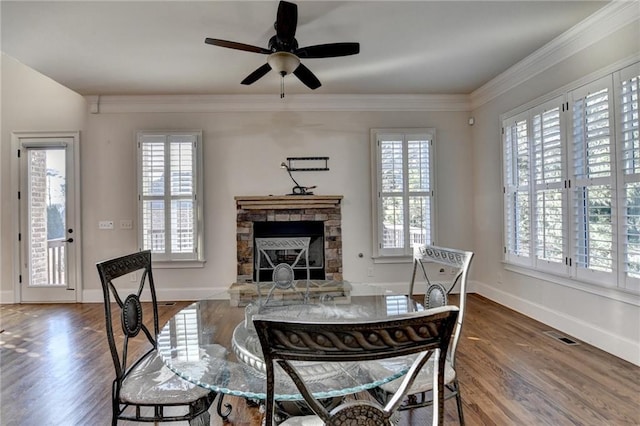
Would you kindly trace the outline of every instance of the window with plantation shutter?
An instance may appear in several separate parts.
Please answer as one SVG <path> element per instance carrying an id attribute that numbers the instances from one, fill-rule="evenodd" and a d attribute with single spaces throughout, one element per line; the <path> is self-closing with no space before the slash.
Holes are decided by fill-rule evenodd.
<path id="1" fill-rule="evenodd" d="M 411 256 L 414 244 L 432 244 L 434 239 L 433 200 L 433 142 L 435 133 L 434 129 L 420 129 L 398 130 L 373 129 L 371 133 L 375 173 L 372 174 L 376 217 L 374 233 L 374 257 L 398 256 L 403 257 Z"/>
<path id="2" fill-rule="evenodd" d="M 622 201 L 622 223 L 620 235 L 619 250 L 622 254 L 620 262 L 620 280 L 625 289 L 640 291 L 640 129 L 639 120 L 640 72 L 640 63 L 620 71 L 615 76 L 619 95 L 616 104 L 619 108 L 618 121 L 618 144 L 619 162 L 618 185 L 621 189 Z"/>
<path id="3" fill-rule="evenodd" d="M 533 110 L 531 120 L 531 137 L 533 148 L 533 199 L 535 223 L 535 253 L 536 265 L 542 269 L 553 270 L 557 272 L 566 273 L 566 260 L 564 243 L 565 225 L 564 211 L 565 207 L 565 193 L 564 158 L 561 140 L 562 131 L 561 120 L 561 109 L 562 99 L 556 99 Z"/>
<path id="4" fill-rule="evenodd" d="M 520 116 L 507 121 L 504 125 L 503 150 L 504 168 L 505 241 L 505 255 L 512 262 L 528 262 L 530 258 L 531 246 L 531 224 L 530 189 L 529 185 L 531 172 L 530 163 L 530 150 L 528 140 L 528 130 L 526 117 Z"/>
<path id="5" fill-rule="evenodd" d="M 572 118 L 572 128 L 570 146 L 571 185 L 572 249 L 572 258 L 577 277 L 588 281 L 602 283 L 613 283 L 616 266 L 614 262 L 615 232 L 615 176 L 613 172 L 613 164 L 612 79 L 608 77 L 569 93 Z"/>
<path id="6" fill-rule="evenodd" d="M 639 123 L 640 63 L 635 64 L 578 87 L 552 99 L 526 109 L 520 108 L 503 120 L 504 242 L 504 259 L 507 263 L 567 278 L 574 282 L 621 290 L 640 294 L 640 127 Z"/>
<path id="7" fill-rule="evenodd" d="M 139 240 L 141 249 L 151 249 L 155 261 L 203 261 L 202 244 L 202 206 L 200 194 L 202 186 L 201 171 L 201 132 L 138 132 L 139 216 Z"/>

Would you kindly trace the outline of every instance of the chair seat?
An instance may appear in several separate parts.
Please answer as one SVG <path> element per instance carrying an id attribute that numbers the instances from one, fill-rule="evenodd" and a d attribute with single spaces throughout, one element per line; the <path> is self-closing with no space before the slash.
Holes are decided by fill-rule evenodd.
<path id="1" fill-rule="evenodd" d="M 208 395 L 211 391 L 191 383 L 179 377 L 166 366 L 157 352 L 152 351 L 131 371 L 123 381 L 120 397 L 122 403 L 142 405 L 186 405 Z"/>
<path id="2" fill-rule="evenodd" d="M 433 357 L 427 361 L 414 381 L 410 389 L 409 394 L 428 391 L 432 390 L 433 386 L 434 360 Z M 444 383 L 445 385 L 453 382 L 456 377 L 456 372 L 452 367 L 449 360 L 445 361 Z M 398 389 L 402 382 L 403 378 L 400 378 L 380 386 L 385 392 L 391 393 L 395 393 Z"/>

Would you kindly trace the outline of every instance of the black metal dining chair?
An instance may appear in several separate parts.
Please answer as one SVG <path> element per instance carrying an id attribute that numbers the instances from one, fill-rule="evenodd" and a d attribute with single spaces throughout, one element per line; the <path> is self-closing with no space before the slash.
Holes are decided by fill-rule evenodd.
<path id="1" fill-rule="evenodd" d="M 456 353 L 463 326 L 466 308 L 467 282 L 468 274 L 474 254 L 473 252 L 441 247 L 430 245 L 418 245 L 414 247 L 413 266 L 413 271 L 410 283 L 409 296 L 414 297 L 416 280 L 423 279 L 425 285 L 424 308 L 429 309 L 454 303 L 449 296 L 454 288 L 458 289 L 457 305 L 459 309 L 459 313 L 445 362 L 445 372 L 444 376 L 445 390 L 444 399 L 456 398 L 458 416 L 460 425 L 464 425 L 463 407 L 458 376 L 456 372 Z M 408 393 L 408 396 L 399 410 L 408 410 L 430 405 L 434 402 L 433 391 L 433 377 L 435 368 L 433 362 L 428 362 L 417 377 Z M 390 399 L 401 385 L 401 381 L 397 380 L 382 385 L 372 392 L 379 399 L 383 401 Z"/>
<path id="2" fill-rule="evenodd" d="M 165 366 L 157 351 L 156 339 L 159 331 L 157 302 L 151 266 L 151 251 L 142 251 L 97 263 L 97 267 L 103 289 L 107 338 L 116 373 L 112 386 L 112 425 L 117 425 L 118 420 L 145 422 L 188 421 L 191 426 L 200 426 L 209 425 L 210 421 L 209 408 L 217 394 L 180 378 Z M 134 291 L 127 290 L 132 283 L 126 276 L 131 277 L 140 273 L 139 283 Z M 144 297 L 151 300 L 150 306 L 144 306 L 140 300 Z M 144 355 L 137 357 L 132 356 L 142 350 Z"/>
<path id="3" fill-rule="evenodd" d="M 259 338 L 265 361 L 267 377 L 267 394 L 264 426 L 272 426 L 274 422 L 276 375 L 287 373 L 316 417 L 286 419 L 280 426 L 296 424 L 311 424 L 377 426 L 392 425 L 391 420 L 423 365 L 431 358 L 437 367 L 433 387 L 436 401 L 433 405 L 433 425 L 441 425 L 443 421 L 443 386 L 444 364 L 449 343 L 458 313 L 458 307 L 447 306 L 431 310 L 403 315 L 391 319 L 350 322 L 316 322 L 270 319 L 264 316 L 254 317 L 254 325 Z M 354 400 L 343 402 L 335 408 L 327 409 L 312 393 L 307 384 L 307 380 L 297 370 L 296 363 L 302 361 L 329 363 L 336 362 L 355 362 L 364 363 L 404 356 L 417 354 L 396 393 L 388 402 L 381 404 L 373 400 Z"/>

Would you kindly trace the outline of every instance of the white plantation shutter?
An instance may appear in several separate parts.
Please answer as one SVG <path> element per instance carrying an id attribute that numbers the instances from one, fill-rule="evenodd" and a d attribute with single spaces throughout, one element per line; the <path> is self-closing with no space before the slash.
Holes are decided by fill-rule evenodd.
<path id="1" fill-rule="evenodd" d="M 616 74 L 617 83 L 616 87 L 619 91 L 617 105 L 619 109 L 618 118 L 618 148 L 619 166 L 618 181 L 622 189 L 622 225 L 620 246 L 621 258 L 621 268 L 620 281 L 623 287 L 630 290 L 640 291 L 640 129 L 639 120 L 640 72 L 640 63 L 623 70 Z"/>
<path id="2" fill-rule="evenodd" d="M 611 78 L 607 77 L 575 91 L 570 94 L 573 125 L 571 149 L 572 243 L 572 258 L 577 277 L 585 280 L 602 284 L 614 284 L 616 266 L 614 262 L 616 218 L 614 193 L 615 189 L 615 176 L 613 172 L 614 146 L 612 142 L 613 127 L 612 88 Z"/>
<path id="3" fill-rule="evenodd" d="M 141 144 L 140 149 L 141 165 L 140 169 L 142 182 L 142 205 L 141 224 L 143 231 L 142 237 L 144 249 L 150 249 L 154 252 L 164 252 L 165 244 L 165 220 L 164 209 L 165 173 L 165 137 L 161 135 L 148 135 L 140 139 Z"/>
<path id="4" fill-rule="evenodd" d="M 528 131 L 526 113 L 503 122 L 504 127 L 503 144 L 504 178 L 505 235 L 505 256 L 508 260 L 518 263 L 529 263 L 531 248 L 531 230 L 530 221 L 531 213 L 529 184 L 531 171 L 530 162 L 530 150 L 528 140 Z"/>
<path id="5" fill-rule="evenodd" d="M 171 180 L 170 184 L 171 198 L 171 253 L 193 253 L 195 249 L 195 236 L 194 193 L 193 176 L 195 165 L 195 158 L 193 146 L 197 142 L 195 137 L 182 135 L 170 135 L 169 139 L 170 151 L 170 172 Z"/>
<path id="6" fill-rule="evenodd" d="M 420 129 L 390 132 L 374 129 L 372 133 L 372 141 L 374 145 L 376 174 L 374 182 L 377 219 L 374 253 L 378 256 L 411 256 L 413 245 L 418 244 L 429 244 L 433 242 L 433 143 L 433 129 Z"/>
<path id="7" fill-rule="evenodd" d="M 139 232 L 142 249 L 150 249 L 154 254 L 154 260 L 202 260 L 201 239 L 202 229 L 200 209 L 202 208 L 197 191 L 201 187 L 200 156 L 201 132 L 140 132 L 138 136 L 140 191 L 139 199 L 140 207 L 140 223 Z"/>
<path id="8" fill-rule="evenodd" d="M 533 149 L 533 197 L 535 224 L 535 252 L 536 264 L 539 268 L 553 270 L 560 273 L 567 273 L 564 239 L 565 180 L 563 171 L 564 161 L 562 141 L 561 110 L 562 99 L 557 99 L 531 111 L 531 134 Z"/>
<path id="9" fill-rule="evenodd" d="M 509 263 L 571 279 L 576 282 L 618 289 L 640 294 L 640 126 L 639 122 L 640 66 L 640 62 L 532 107 L 520 108 L 503 121 L 504 243 L 504 260 Z"/>

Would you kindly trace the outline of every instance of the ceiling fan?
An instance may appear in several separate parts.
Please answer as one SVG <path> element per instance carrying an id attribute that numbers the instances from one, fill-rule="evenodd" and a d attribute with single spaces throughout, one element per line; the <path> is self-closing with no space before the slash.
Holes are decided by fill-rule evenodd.
<path id="1" fill-rule="evenodd" d="M 205 43 L 221 47 L 269 55 L 266 63 L 258 68 L 241 81 L 241 84 L 249 85 L 257 81 L 273 69 L 283 77 L 292 73 L 304 84 L 311 89 L 314 90 L 321 86 L 320 82 L 310 69 L 300 62 L 300 59 L 337 57 L 358 54 L 360 48 L 359 43 L 353 42 L 333 43 L 299 47 L 295 36 L 298 16 L 296 4 L 285 1 L 280 1 L 274 26 L 276 33 L 268 42 L 268 48 L 264 48 L 226 40 L 206 38 Z M 283 79 L 281 85 L 281 97 L 284 97 Z"/>

